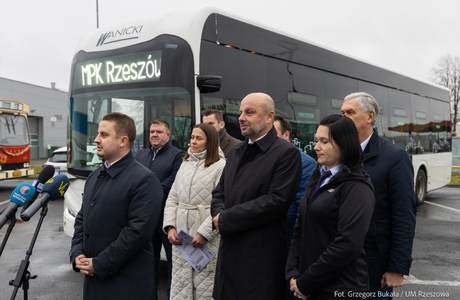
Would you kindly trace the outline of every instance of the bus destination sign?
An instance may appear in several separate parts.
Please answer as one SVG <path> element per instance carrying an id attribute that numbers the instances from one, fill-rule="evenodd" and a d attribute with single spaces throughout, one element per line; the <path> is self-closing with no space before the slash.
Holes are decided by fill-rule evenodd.
<path id="1" fill-rule="evenodd" d="M 150 81 L 156 81 L 160 80 L 161 72 L 161 62 L 162 50 L 151 51 L 110 57 L 82 62 L 76 65 L 74 84 L 74 89 L 82 88 L 127 83 Z"/>

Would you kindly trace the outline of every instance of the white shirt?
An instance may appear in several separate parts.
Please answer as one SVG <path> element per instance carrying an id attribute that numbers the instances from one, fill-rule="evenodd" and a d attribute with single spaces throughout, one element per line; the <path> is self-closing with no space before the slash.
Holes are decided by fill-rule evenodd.
<path id="1" fill-rule="evenodd" d="M 324 180 L 321 185 L 321 187 L 329 182 L 336 174 L 342 170 L 343 166 L 343 164 L 339 164 L 341 165 L 338 165 L 329 170 L 330 172 L 331 170 L 331 175 L 325 179 Z M 327 171 L 324 165 L 321 171 L 321 175 L 322 173 Z"/>
<path id="2" fill-rule="evenodd" d="M 249 137 L 248 144 L 252 144 L 266 136 L 268 133 L 267 131 L 267 133 L 257 139 L 258 140 L 252 141 Z"/>
<path id="3" fill-rule="evenodd" d="M 104 164 L 106 168 L 107 169 L 114 164 L 120 160 L 121 158 L 120 159 L 113 162 L 109 165 L 107 165 L 107 161 L 104 161 Z"/>
<path id="4" fill-rule="evenodd" d="M 371 136 L 372 138 L 373 133 L 373 131 L 370 136 L 362 143 L 361 144 L 362 151 L 364 152 L 365 149 L 370 140 Z"/>

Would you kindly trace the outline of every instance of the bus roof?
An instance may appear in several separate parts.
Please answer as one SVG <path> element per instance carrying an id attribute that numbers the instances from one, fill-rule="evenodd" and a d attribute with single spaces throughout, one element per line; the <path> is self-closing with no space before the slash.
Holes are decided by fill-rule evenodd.
<path id="1" fill-rule="evenodd" d="M 13 113 L 27 114 L 30 112 L 30 108 L 29 104 L 23 102 L 18 100 L 0 98 L 0 109 L 3 111 Z M 16 105 L 12 105 L 12 103 L 16 103 Z"/>
<path id="2" fill-rule="evenodd" d="M 116 49 L 149 41 L 158 36 L 164 34 L 174 35 L 183 38 L 190 46 L 195 56 L 199 58 L 199 52 L 202 39 L 211 42 L 229 45 L 246 51 L 287 60 L 318 69 L 407 92 L 430 98 L 449 101 L 449 89 L 428 81 L 416 78 L 377 64 L 369 62 L 321 45 L 305 39 L 235 15 L 214 7 L 200 7 L 196 8 L 185 8 L 166 11 L 158 11 L 154 13 L 124 20 L 101 27 L 83 37 L 75 51 L 95 52 Z M 199 60 L 195 59 L 195 72 L 199 74 Z M 288 48 L 295 45 L 295 51 Z M 282 55 L 280 50 L 284 50 Z"/>

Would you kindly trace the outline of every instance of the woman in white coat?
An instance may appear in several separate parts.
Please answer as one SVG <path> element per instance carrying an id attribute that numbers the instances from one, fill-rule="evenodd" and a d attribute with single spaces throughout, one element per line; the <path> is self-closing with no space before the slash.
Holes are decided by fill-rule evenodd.
<path id="1" fill-rule="evenodd" d="M 182 230 L 193 236 L 192 246 L 199 248 L 205 245 L 216 255 L 199 273 L 194 270 L 177 248 L 173 246 L 173 265 L 170 300 L 183 300 L 212 299 L 215 269 L 219 244 L 219 236 L 212 226 L 212 218 L 210 214 L 210 204 L 212 197 L 211 193 L 218 183 L 225 164 L 224 156 L 219 146 L 219 135 L 213 126 L 203 123 L 195 126 L 192 132 L 190 146 L 170 191 L 166 204 L 164 214 L 163 230 L 168 236 L 169 241 L 174 245 L 178 245 L 182 242 L 176 238 L 177 233 Z"/>

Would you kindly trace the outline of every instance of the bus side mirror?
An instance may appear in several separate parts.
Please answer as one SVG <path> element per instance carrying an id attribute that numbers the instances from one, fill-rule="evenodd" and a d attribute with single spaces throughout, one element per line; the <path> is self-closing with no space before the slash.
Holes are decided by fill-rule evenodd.
<path id="1" fill-rule="evenodd" d="M 222 78 L 221 76 L 209 75 L 198 75 L 197 80 L 197 85 L 200 90 L 201 93 L 210 93 L 217 92 L 220 90 L 221 86 Z"/>

